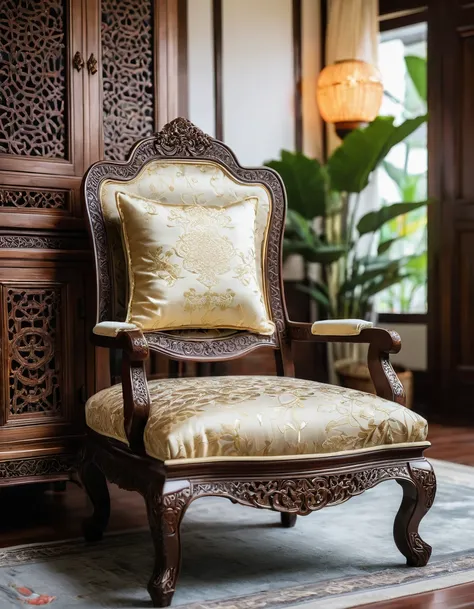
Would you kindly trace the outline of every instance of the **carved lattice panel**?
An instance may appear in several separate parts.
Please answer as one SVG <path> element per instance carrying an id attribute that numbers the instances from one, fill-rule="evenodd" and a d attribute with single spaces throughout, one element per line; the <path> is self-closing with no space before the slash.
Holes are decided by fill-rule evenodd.
<path id="1" fill-rule="evenodd" d="M 37 211 L 44 210 L 67 210 L 69 207 L 69 193 L 63 191 L 20 189 L 13 189 L 4 187 L 0 187 L 0 208 L 13 210 L 16 209 L 29 209 Z"/>
<path id="2" fill-rule="evenodd" d="M 60 287 L 36 288 L 9 287 L 4 289 L 8 336 L 8 372 L 10 416 L 43 413 L 54 415 L 61 411 L 60 330 L 61 291 Z"/>
<path id="3" fill-rule="evenodd" d="M 153 0 L 102 0 L 102 34 L 103 107 L 104 157 L 111 160 L 124 160 L 133 144 L 140 138 L 152 133 L 154 124 L 153 116 L 154 110 L 153 75 Z"/>
<path id="4" fill-rule="evenodd" d="M 2 0 L 0 15 L 0 94 L 0 152 L 15 155 L 25 155 L 65 159 L 67 155 L 66 126 L 67 119 L 66 90 L 67 81 L 66 68 L 66 13 L 65 0 Z"/>

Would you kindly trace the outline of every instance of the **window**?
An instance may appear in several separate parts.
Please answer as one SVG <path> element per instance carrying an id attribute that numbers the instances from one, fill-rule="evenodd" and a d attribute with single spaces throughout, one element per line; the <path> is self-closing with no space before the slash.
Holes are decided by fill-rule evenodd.
<path id="1" fill-rule="evenodd" d="M 426 85 L 427 23 L 412 25 L 382 32 L 379 45 L 379 65 L 382 75 L 385 92 L 380 114 L 395 116 L 398 123 L 408 118 L 425 114 L 427 110 Z M 382 242 L 394 239 L 387 253 L 391 257 L 398 258 L 403 257 L 405 261 L 404 267 L 408 278 L 380 293 L 376 303 L 377 311 L 383 313 L 425 313 L 427 309 L 427 210 L 425 206 L 385 224 L 381 237 Z M 378 172 L 378 183 L 379 195 L 383 205 L 401 202 L 423 201 L 427 199 L 427 126 L 425 122 L 415 133 L 392 149 Z"/>

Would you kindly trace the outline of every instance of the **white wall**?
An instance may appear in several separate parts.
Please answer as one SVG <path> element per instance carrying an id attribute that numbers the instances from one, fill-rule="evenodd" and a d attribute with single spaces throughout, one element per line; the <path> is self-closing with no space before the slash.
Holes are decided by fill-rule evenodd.
<path id="1" fill-rule="evenodd" d="M 322 66 L 320 30 L 321 25 L 320 2 L 316 0 L 302 0 L 302 102 L 303 124 L 303 152 L 308 156 L 322 159 L 322 139 L 323 125 L 316 102 L 316 92 L 317 80 Z"/>
<path id="2" fill-rule="evenodd" d="M 402 365 L 409 369 L 416 370 L 427 370 L 427 324 L 404 324 L 388 323 L 386 324 L 379 324 L 396 331 L 400 334 L 402 341 L 402 348 L 399 354 L 391 355 L 391 360 L 395 363 Z"/>
<path id="3" fill-rule="evenodd" d="M 189 119 L 205 132 L 215 137 L 215 112 L 214 89 L 213 46 L 212 13 L 212 0 L 188 0 L 188 97 Z"/>
<path id="4" fill-rule="evenodd" d="M 223 121 L 225 140 L 235 152 L 242 164 L 253 166 L 275 157 L 281 148 L 294 150 L 295 134 L 294 89 L 292 21 L 292 0 L 222 0 L 223 20 L 223 51 L 222 55 L 223 75 Z"/>
<path id="5" fill-rule="evenodd" d="M 295 150 L 295 123 L 294 104 L 295 84 L 293 68 L 293 31 L 292 0 L 222 0 L 222 59 L 223 139 L 235 151 L 242 165 L 258 165 L 277 156 L 282 148 Z M 189 118 L 206 132 L 215 135 L 215 119 L 212 7 L 212 0 L 188 0 L 188 62 Z M 320 67 L 320 15 L 319 0 L 302 0 L 302 71 L 303 149 L 308 155 L 321 156 L 321 124 L 316 103 L 315 86 Z"/>

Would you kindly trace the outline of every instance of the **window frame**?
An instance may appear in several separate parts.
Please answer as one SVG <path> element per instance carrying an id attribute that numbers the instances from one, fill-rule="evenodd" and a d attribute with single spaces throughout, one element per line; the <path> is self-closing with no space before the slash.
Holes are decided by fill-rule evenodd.
<path id="1" fill-rule="evenodd" d="M 418 0 L 379 0 L 379 28 L 380 32 L 388 31 L 415 24 L 426 22 L 429 29 L 428 12 L 428 5 Z M 429 312 L 424 313 L 377 313 L 377 319 L 382 323 L 421 324 L 427 324 Z M 428 309 L 429 307 L 429 295 L 428 297 Z"/>

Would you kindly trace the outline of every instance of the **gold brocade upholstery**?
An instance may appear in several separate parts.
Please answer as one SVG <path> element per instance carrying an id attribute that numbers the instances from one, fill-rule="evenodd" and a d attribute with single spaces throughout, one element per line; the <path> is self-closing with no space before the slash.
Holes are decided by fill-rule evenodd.
<path id="1" fill-rule="evenodd" d="M 262 334 L 273 334 L 275 327 L 269 318 L 265 305 L 264 296 L 259 287 L 256 248 L 262 249 L 263 243 L 256 243 L 255 226 L 258 199 L 252 197 L 224 206 L 203 206 L 198 204 L 171 205 L 132 195 L 118 192 L 116 198 L 122 225 L 124 247 L 126 252 L 129 282 L 129 299 L 126 321 L 146 330 L 225 328 L 246 330 Z"/>
<path id="2" fill-rule="evenodd" d="M 145 429 L 145 446 L 148 455 L 161 460 L 190 459 L 215 459 L 231 457 L 288 457 L 298 455 L 315 455 L 405 443 L 424 442 L 427 436 L 427 422 L 420 416 L 404 407 L 373 395 L 345 388 L 304 380 L 281 377 L 238 376 L 232 377 L 183 378 L 150 381 L 149 386 L 152 402 L 150 416 Z M 86 404 L 86 418 L 88 426 L 98 433 L 125 442 L 122 393 L 121 384 L 96 393 Z"/>
<path id="3" fill-rule="evenodd" d="M 126 263 L 122 243 L 119 216 L 116 201 L 117 191 L 149 199 L 171 205 L 227 206 L 251 197 L 257 199 L 255 243 L 263 244 L 268 227 L 272 205 L 270 194 L 264 185 L 242 183 L 227 172 L 217 163 L 210 161 L 193 161 L 165 159 L 160 159 L 147 162 L 135 178 L 127 181 L 107 179 L 101 186 L 100 197 L 107 233 L 108 245 L 111 255 L 114 297 L 113 302 L 113 319 L 124 321 L 126 316 L 127 299 Z M 262 247 L 256 247 L 255 251 L 258 269 L 257 278 L 260 290 L 265 293 L 263 274 L 263 261 L 265 257 Z"/>

